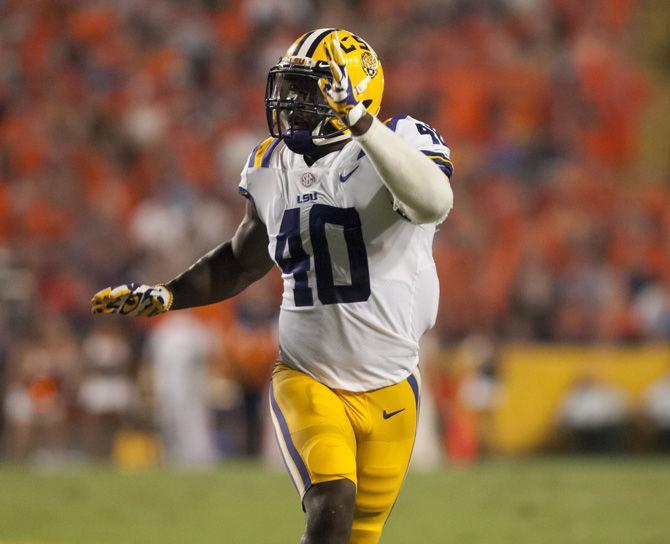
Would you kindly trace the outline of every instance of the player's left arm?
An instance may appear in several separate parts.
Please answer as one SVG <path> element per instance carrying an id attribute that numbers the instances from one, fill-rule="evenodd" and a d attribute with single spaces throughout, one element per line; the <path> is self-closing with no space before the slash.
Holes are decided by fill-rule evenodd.
<path id="1" fill-rule="evenodd" d="M 418 224 L 442 222 L 453 206 L 453 193 L 447 176 L 434 162 L 418 149 L 407 142 L 366 111 L 365 107 L 355 97 L 353 85 L 348 76 L 346 68 L 346 61 L 336 37 L 325 45 L 333 78 L 332 83 L 323 78 L 319 82 L 322 92 L 340 120 L 349 127 L 354 138 L 366 153 L 382 180 L 393 196 L 399 209 L 413 222 Z"/>
<path id="2" fill-rule="evenodd" d="M 232 297 L 244 290 L 251 284 L 261 278 L 272 268 L 273 264 L 267 251 L 268 243 L 267 229 L 260 219 L 253 203 L 247 202 L 245 214 L 232 239 L 222 244 L 202 257 L 188 269 L 165 285 L 174 294 L 173 310 L 212 304 Z"/>
<path id="3" fill-rule="evenodd" d="M 119 314 L 129 316 L 142 316 L 151 317 L 168 311 L 212 304 L 233 297 L 252 283 L 264 276 L 271 268 L 273 264 L 268 253 L 268 234 L 252 203 L 247 201 L 246 213 L 232 239 L 220 245 L 202 257 L 188 269 L 166 284 L 148 285 L 133 283 L 103 289 L 94 295 L 91 301 L 91 311 L 95 314 Z"/>

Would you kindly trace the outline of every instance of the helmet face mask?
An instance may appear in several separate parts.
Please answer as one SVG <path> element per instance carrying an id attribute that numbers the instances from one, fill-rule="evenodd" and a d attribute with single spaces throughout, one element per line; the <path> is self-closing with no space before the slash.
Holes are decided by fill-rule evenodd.
<path id="1" fill-rule="evenodd" d="M 343 133 L 345 129 L 338 129 L 329 122 L 335 115 L 318 86 L 318 80 L 322 78 L 333 79 L 327 66 L 311 67 L 283 61 L 271 69 L 268 76 L 265 101 L 268 126 L 272 137 L 282 138 L 289 141 L 299 133 L 312 139 L 322 140 Z"/>
<path id="2" fill-rule="evenodd" d="M 357 98 L 373 116 L 379 111 L 384 85 L 383 71 L 375 53 L 365 41 L 345 30 L 318 29 L 306 33 L 293 43 L 281 61 L 269 71 L 265 97 L 266 115 L 270 136 L 282 139 L 291 150 L 300 154 L 308 154 L 318 147 L 349 138 L 349 129 L 338 120 L 318 86 L 318 79 L 325 78 L 332 81 L 332 76 L 327 59 L 324 44 L 332 33 L 336 32 L 345 53 L 352 83 L 362 83 L 355 88 Z"/>

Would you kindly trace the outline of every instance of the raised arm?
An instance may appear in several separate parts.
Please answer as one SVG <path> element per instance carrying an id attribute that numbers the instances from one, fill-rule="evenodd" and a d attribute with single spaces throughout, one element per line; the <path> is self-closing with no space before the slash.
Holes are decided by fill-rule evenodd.
<path id="1" fill-rule="evenodd" d="M 325 44 L 332 76 L 332 82 L 323 77 L 319 82 L 319 86 L 330 106 L 343 124 L 350 128 L 353 137 L 366 153 L 384 183 L 394 198 L 395 204 L 406 217 L 416 224 L 442 222 L 453 206 L 453 195 L 449 180 L 435 163 L 419 150 L 411 146 L 400 137 L 367 112 L 364 104 L 357 100 L 354 91 L 362 82 L 352 82 L 348 76 L 345 58 L 336 35 Z"/>
<path id="2" fill-rule="evenodd" d="M 438 223 L 445 219 L 453 205 L 453 193 L 448 179 L 438 166 L 417 149 L 411 146 L 377 119 L 367 113 L 351 128 L 353 136 L 366 153 L 384 183 L 395 199 L 396 205 L 410 221 L 418 224 L 427 223 Z"/>
<path id="3" fill-rule="evenodd" d="M 152 286 L 132 283 L 104 289 L 94 295 L 91 302 L 92 312 L 96 314 L 118 313 L 124 315 L 136 316 L 140 315 L 150 317 L 167 311 L 211 304 L 233 297 L 266 274 L 273 264 L 267 251 L 268 239 L 266 228 L 259 218 L 252 203 L 247 201 L 245 215 L 232 239 L 220 245 L 201 258 L 188 269 L 167 283 Z"/>

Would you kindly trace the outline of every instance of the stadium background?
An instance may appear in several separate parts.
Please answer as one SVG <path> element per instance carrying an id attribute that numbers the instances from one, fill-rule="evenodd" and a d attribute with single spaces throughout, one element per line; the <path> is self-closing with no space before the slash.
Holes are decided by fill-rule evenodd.
<path id="1" fill-rule="evenodd" d="M 485 488 L 491 481 L 477 460 L 502 456 L 589 451 L 631 454 L 656 452 L 668 447 L 670 372 L 670 93 L 670 3 L 663 0 L 356 0 L 333 2 L 311 0 L 91 1 L 0 1 L 0 378 L 2 459 L 8 463 L 65 469 L 101 462 L 126 468 L 211 462 L 203 453 L 170 451 L 161 430 L 159 343 L 167 334 L 200 341 L 183 359 L 207 376 L 201 396 L 207 408 L 217 466 L 232 456 L 272 457 L 263 418 L 265 386 L 275 352 L 274 325 L 281 291 L 276 272 L 229 303 L 155 320 L 92 319 L 89 298 L 99 288 L 132 280 L 149 283 L 167 280 L 232 233 L 244 209 L 236 184 L 248 152 L 267 135 L 263 102 L 266 72 L 296 36 L 310 28 L 340 26 L 367 38 L 381 57 L 387 78 L 381 117 L 407 112 L 437 128 L 453 150 L 455 208 L 434 242 L 442 293 L 437 326 L 426 340 L 424 366 L 428 419 L 420 465 L 473 465 L 468 474 Z M 22 469 L 7 469 L 3 476 L 20 488 L 33 477 Z M 670 529 L 624 542 L 664 542 Z M 639 469 L 655 477 L 663 473 L 663 460 Z M 595 419 L 601 428 L 585 430 L 578 424 Z M 579 472 L 581 460 L 560 465 Z M 652 485 L 648 501 L 662 498 Z M 446 472 L 448 485 L 461 476 Z"/>

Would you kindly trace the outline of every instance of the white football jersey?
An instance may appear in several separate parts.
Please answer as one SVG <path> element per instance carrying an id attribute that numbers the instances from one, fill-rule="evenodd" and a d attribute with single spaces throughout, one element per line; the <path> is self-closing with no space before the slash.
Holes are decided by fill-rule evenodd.
<path id="1" fill-rule="evenodd" d="M 270 255 L 282 271 L 284 289 L 279 320 L 279 359 L 288 365 L 311 376 L 330 387 L 352 391 L 368 391 L 400 382 L 417 367 L 420 336 L 434 324 L 437 311 L 439 288 L 432 252 L 435 224 L 416 225 L 401 216 L 394 205 L 393 198 L 360 146 L 352 139 L 342 150 L 326 155 L 308 167 L 301 155 L 291 152 L 281 140 L 270 138 L 253 150 L 242 173 L 240 192 L 252 201 L 268 232 Z M 433 128 L 408 116 L 397 116 L 386 122 L 387 126 L 436 162 L 447 175 L 451 175 L 450 152 Z"/>

